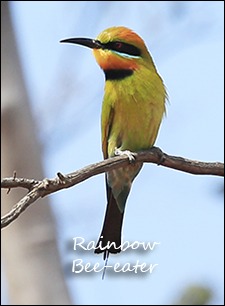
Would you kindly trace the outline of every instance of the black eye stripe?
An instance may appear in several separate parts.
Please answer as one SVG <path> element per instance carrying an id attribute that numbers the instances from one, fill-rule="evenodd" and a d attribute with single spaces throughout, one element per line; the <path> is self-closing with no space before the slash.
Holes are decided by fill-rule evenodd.
<path id="1" fill-rule="evenodd" d="M 118 52 L 127 54 L 132 56 L 140 56 L 141 54 L 141 52 L 139 48 L 135 47 L 135 46 L 124 42 L 118 41 L 113 41 L 115 42 L 101 43 L 103 49 L 113 50 Z"/>

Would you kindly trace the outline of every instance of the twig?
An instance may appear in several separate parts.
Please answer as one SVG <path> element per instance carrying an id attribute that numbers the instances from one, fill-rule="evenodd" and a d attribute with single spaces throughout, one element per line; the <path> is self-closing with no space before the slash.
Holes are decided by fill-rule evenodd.
<path id="1" fill-rule="evenodd" d="M 33 179 L 19 178 L 14 177 L 12 178 L 4 178 L 1 182 L 1 188 L 7 188 L 9 189 L 19 187 L 25 188 L 30 191 L 14 206 L 10 212 L 1 218 L 1 228 L 4 228 L 17 218 L 27 208 L 39 198 L 63 189 L 71 187 L 95 175 L 106 172 L 130 164 L 129 158 L 124 155 L 122 156 L 118 156 L 87 166 L 75 172 L 65 175 L 59 172 L 58 171 L 57 176 L 53 179 L 46 179 L 39 181 Z M 224 176 L 224 164 L 219 162 L 202 162 L 188 159 L 181 157 L 171 156 L 164 153 L 157 147 L 153 147 L 151 150 L 141 151 L 134 153 L 135 158 L 135 162 L 149 162 L 153 163 L 192 174 Z"/>

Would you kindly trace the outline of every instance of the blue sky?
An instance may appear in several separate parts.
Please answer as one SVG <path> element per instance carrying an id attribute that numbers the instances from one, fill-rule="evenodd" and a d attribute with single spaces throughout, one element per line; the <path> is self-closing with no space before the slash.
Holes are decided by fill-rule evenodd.
<path id="1" fill-rule="evenodd" d="M 44 149 L 43 162 L 46 177 L 55 177 L 56 172 L 69 173 L 89 164 L 102 160 L 100 129 L 101 106 L 104 92 L 104 77 L 89 49 L 76 46 L 58 44 L 59 40 L 68 37 L 95 37 L 103 30 L 111 26 L 124 25 L 134 30 L 144 39 L 167 88 L 170 102 L 167 106 L 167 117 L 163 119 L 156 145 L 169 154 L 204 161 L 223 161 L 223 115 L 224 111 L 223 94 L 224 78 L 223 1 L 133 1 L 128 3 L 124 1 L 10 1 L 19 52 L 32 110 L 37 126 L 38 135 Z M 161 242 L 151 251 L 140 252 L 134 251 L 124 252 L 119 255 L 110 257 L 108 264 L 146 262 L 147 266 L 157 264 L 152 273 L 117 273 L 107 273 L 103 282 L 100 273 L 66 274 L 68 286 L 74 301 L 79 304 L 169 304 L 176 300 L 179 293 L 190 284 L 208 285 L 214 292 L 213 304 L 223 304 L 224 269 L 223 230 L 224 223 L 222 195 L 219 191 L 222 186 L 222 178 L 210 176 L 196 176 L 146 163 L 141 172 L 135 181 L 128 199 L 123 230 L 124 240 L 144 242 Z M 88 251 L 80 253 L 73 252 L 73 237 L 83 237 L 87 242 L 98 239 L 105 211 L 105 196 L 104 175 L 98 175 L 68 190 L 62 191 L 49 197 L 56 219 L 58 230 L 58 240 L 63 266 L 71 268 L 73 260 L 82 257 L 83 261 L 102 264 L 102 258 Z"/>

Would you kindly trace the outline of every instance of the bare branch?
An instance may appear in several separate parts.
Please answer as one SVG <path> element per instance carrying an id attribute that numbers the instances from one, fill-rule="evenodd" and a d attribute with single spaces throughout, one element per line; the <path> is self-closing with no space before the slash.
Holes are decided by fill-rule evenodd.
<path id="1" fill-rule="evenodd" d="M 41 182 L 42 181 L 37 181 L 33 179 L 20 178 L 16 178 L 12 177 L 14 178 L 3 178 L 1 181 L 1 188 L 13 188 L 18 187 L 25 188 L 29 190 L 33 188 L 34 185 Z"/>
<path id="2" fill-rule="evenodd" d="M 7 214 L 1 218 L 1 228 L 4 228 L 17 218 L 27 208 L 39 198 L 60 190 L 71 187 L 95 175 L 109 171 L 129 164 L 130 162 L 128 156 L 122 155 L 124 156 L 117 156 L 85 167 L 75 172 L 65 175 L 59 172 L 58 171 L 57 176 L 53 179 L 46 179 L 39 181 L 33 179 L 17 178 L 15 177 L 2 179 L 0 187 L 9 189 L 17 187 L 27 188 L 29 191 L 17 204 L 13 206 L 12 210 Z M 171 156 L 164 153 L 157 147 L 153 147 L 151 150 L 141 151 L 134 153 L 135 158 L 135 162 L 149 162 L 185 172 L 193 174 L 224 176 L 224 164 L 219 162 L 202 162 L 188 159 L 181 157 Z"/>

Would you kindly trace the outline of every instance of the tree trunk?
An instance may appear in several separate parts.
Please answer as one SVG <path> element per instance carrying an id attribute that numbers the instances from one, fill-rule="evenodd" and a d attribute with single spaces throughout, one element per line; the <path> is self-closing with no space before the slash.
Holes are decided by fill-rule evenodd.
<path id="1" fill-rule="evenodd" d="M 5 271 L 10 302 L 11 304 L 24 305 L 29 304 L 34 305 L 42 305 L 46 304 L 53 305 L 70 305 L 71 302 L 62 271 L 61 264 L 57 247 L 55 226 L 48 199 L 44 198 L 32 206 L 8 227 L 2 230 L 2 247 L 4 271 Z M 7 1 L 1 1 L 1 33 L 2 37 L 1 52 L 2 100 L 1 126 L 2 146 L 2 168 L 1 173 L 2 177 L 12 177 L 14 169 L 19 177 L 25 177 L 39 179 L 43 179 L 44 176 L 41 162 L 41 150 L 35 134 L 35 125 L 33 121 L 26 92 L 21 69 Z M 2 191 L 2 214 L 8 212 L 13 205 L 20 199 L 24 191 L 14 189 L 7 196 L 5 190 Z"/>

